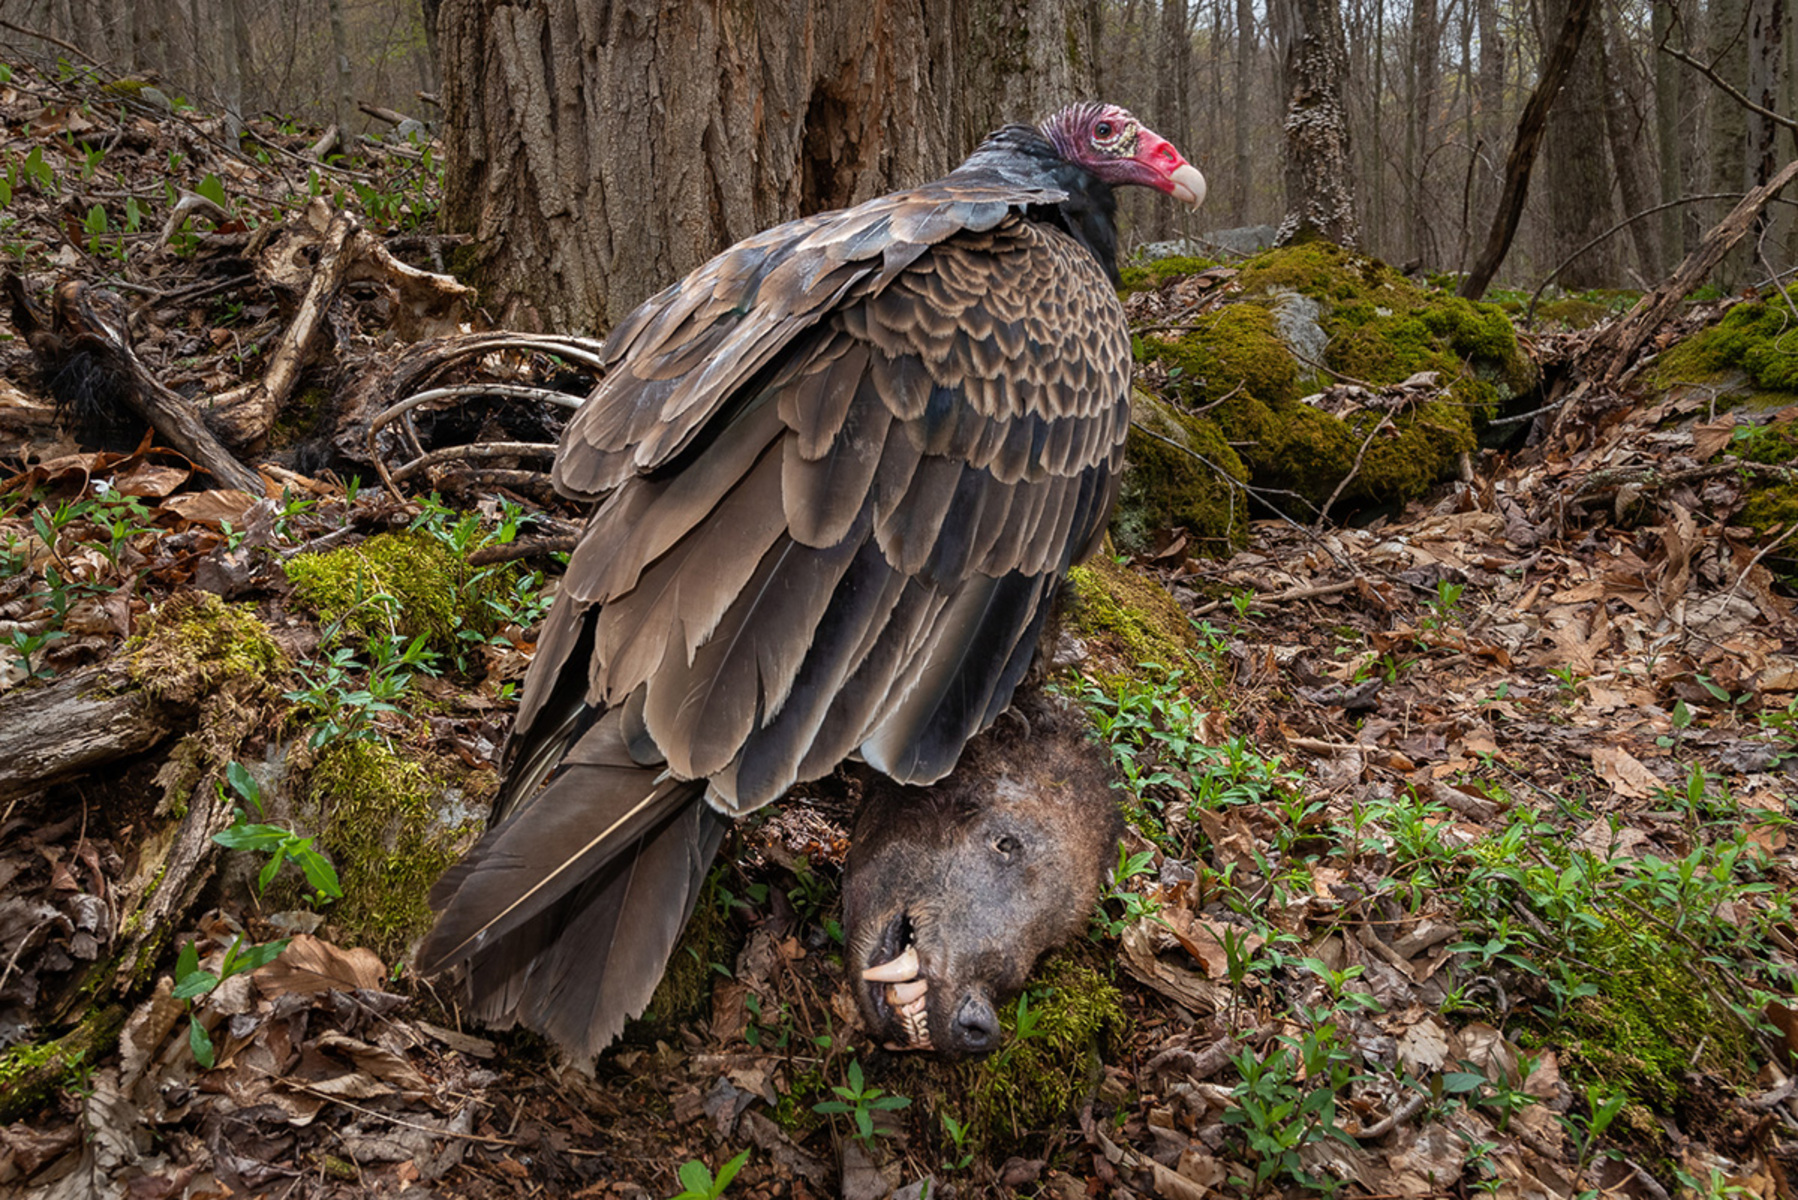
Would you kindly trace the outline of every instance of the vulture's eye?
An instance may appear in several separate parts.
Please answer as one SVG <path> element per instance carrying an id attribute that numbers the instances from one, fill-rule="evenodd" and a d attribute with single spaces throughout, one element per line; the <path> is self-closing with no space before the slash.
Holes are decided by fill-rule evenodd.
<path id="1" fill-rule="evenodd" d="M 1021 843 L 1014 837 L 1010 835 L 1002 835 L 993 841 L 993 847 L 1000 855 L 1008 858 L 1021 849 Z"/>
<path id="2" fill-rule="evenodd" d="M 1107 121 L 1100 121 L 1095 128 L 1095 134 L 1098 139 L 1109 139 L 1115 134 L 1115 128 L 1111 122 Z"/>

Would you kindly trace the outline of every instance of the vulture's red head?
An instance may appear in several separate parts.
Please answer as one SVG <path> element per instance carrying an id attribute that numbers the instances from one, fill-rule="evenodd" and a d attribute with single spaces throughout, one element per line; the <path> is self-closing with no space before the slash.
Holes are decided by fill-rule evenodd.
<path id="1" fill-rule="evenodd" d="M 1137 185 L 1155 188 L 1193 207 L 1201 204 L 1206 194 L 1206 182 L 1201 172 L 1186 161 L 1172 144 L 1149 129 L 1128 111 L 1115 105 L 1087 103 L 1070 106 L 1044 121 L 1039 130 L 1065 161 L 1076 164 L 1113 186 Z"/>

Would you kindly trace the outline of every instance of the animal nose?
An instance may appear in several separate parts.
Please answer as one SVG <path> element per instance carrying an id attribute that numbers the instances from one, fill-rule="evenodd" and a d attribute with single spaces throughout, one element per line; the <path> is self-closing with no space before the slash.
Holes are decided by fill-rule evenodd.
<path id="1" fill-rule="evenodd" d="M 978 994 L 973 994 L 964 999 L 954 1017 L 952 1035 L 956 1047 L 963 1052 L 976 1055 L 987 1053 L 997 1046 L 1001 1033 L 998 1017 L 986 999 Z"/>

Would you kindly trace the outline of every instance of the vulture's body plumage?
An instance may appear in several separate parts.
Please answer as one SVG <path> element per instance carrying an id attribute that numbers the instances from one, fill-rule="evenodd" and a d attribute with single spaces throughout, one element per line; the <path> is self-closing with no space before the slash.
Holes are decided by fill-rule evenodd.
<path id="1" fill-rule="evenodd" d="M 788 223 L 741 242 L 633 312 L 608 338 L 609 373 L 567 429 L 554 472 L 563 493 L 598 502 L 545 624 L 505 756 L 506 779 L 486 837 L 432 892 L 441 917 L 419 954 L 426 972 L 462 964 L 476 1016 L 538 1029 L 582 1060 L 602 1049 L 648 1003 L 730 817 L 753 809 L 857 756 L 902 783 L 931 783 L 952 770 L 965 743 L 1003 712 L 1028 665 L 1064 570 L 1096 544 L 1117 489 L 1129 419 L 1130 345 L 1115 283 L 1112 183 L 1145 183 L 1197 204 L 1204 181 L 1171 147 L 1118 108 L 1083 104 L 1034 127 L 1007 126 L 945 179 L 850 208 Z"/>

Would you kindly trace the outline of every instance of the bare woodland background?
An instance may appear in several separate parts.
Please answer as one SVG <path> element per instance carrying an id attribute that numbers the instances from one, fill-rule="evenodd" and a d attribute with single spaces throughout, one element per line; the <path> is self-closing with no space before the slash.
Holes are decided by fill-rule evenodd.
<path id="1" fill-rule="evenodd" d="M 1213 181 L 1212 200 L 1195 216 L 1140 204 L 1130 243 L 1235 226 L 1278 223 L 1287 206 L 1280 153 L 1287 102 L 1279 69 L 1296 1 L 1212 0 L 930 0 L 903 8 L 874 0 L 739 6 L 647 0 L 634 4 L 444 0 L 445 48 L 438 48 L 436 0 L 12 0 L 0 12 L 7 52 L 91 62 L 235 112 L 340 120 L 354 133 L 369 129 L 358 100 L 442 125 L 444 97 L 523 86 L 531 40 L 550 46 L 535 94 L 555 128 L 556 163 L 534 162 L 496 132 L 531 123 L 519 104 L 486 106 L 486 123 L 448 131 L 448 222 L 513 246 L 515 283 L 527 287 L 524 264 L 549 260 L 567 288 L 593 291 L 598 308 L 543 311 L 550 322 L 601 325 L 728 242 L 795 213 L 851 202 L 942 170 L 996 120 L 1035 115 L 1073 92 L 1127 103 L 1198 162 Z M 1789 0 L 1597 0 L 1575 67 L 1555 105 L 1519 234 L 1499 275 L 1500 284 L 1531 288 L 1571 256 L 1558 278 L 1569 288 L 1640 287 L 1658 280 L 1739 195 L 1792 158 L 1796 38 Z M 1489 228 L 1516 122 L 1570 0 L 1342 0 L 1350 184 L 1364 249 L 1392 262 L 1440 271 L 1466 270 Z M 1781 212 L 1712 280 L 1726 288 L 1763 282 L 1792 261 L 1798 225 Z M 635 185 L 666 208 L 618 205 L 602 222 L 606 171 L 634 155 L 650 175 Z M 555 72 L 556 54 L 585 62 L 585 100 L 569 101 L 584 70 Z M 1577 254 L 1628 215 L 1651 214 Z M 570 222 L 561 239 L 542 222 L 546 211 Z"/>

